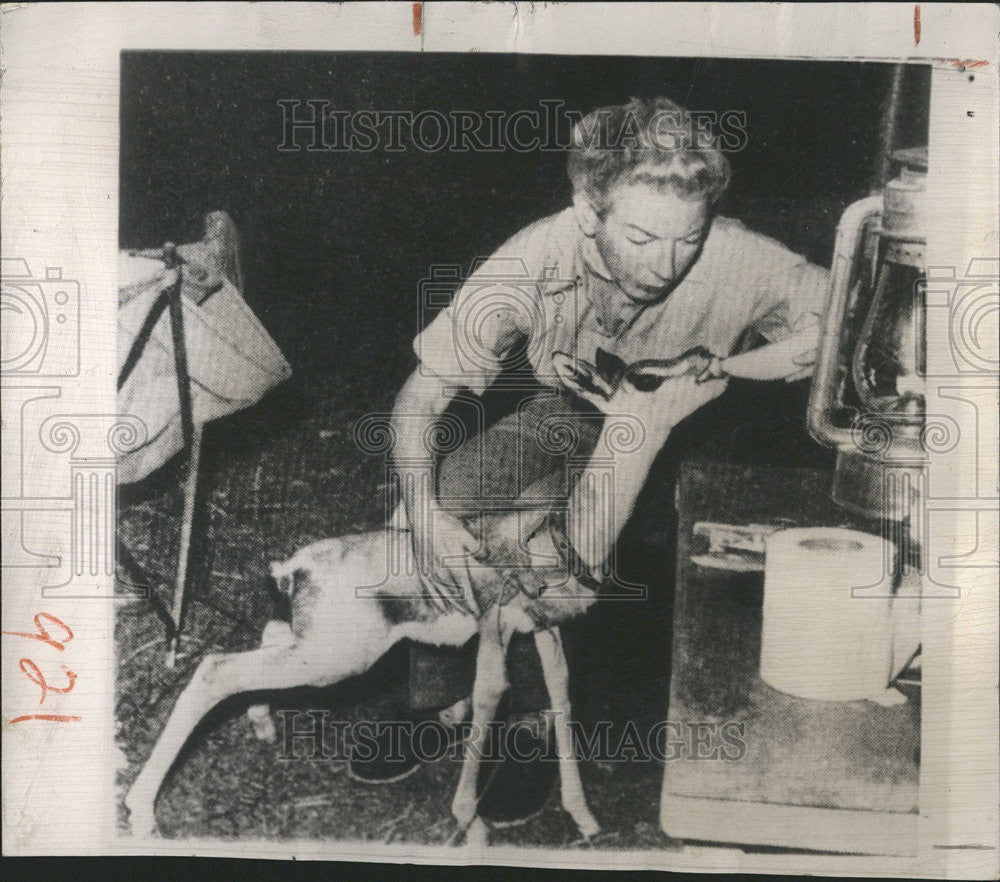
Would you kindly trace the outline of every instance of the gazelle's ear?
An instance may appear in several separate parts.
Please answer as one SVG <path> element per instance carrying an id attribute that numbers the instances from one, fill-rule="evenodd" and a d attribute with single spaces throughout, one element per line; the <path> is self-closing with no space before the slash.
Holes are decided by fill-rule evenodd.
<path id="1" fill-rule="evenodd" d="M 582 232 L 589 238 L 593 238 L 596 233 L 600 220 L 598 213 L 588 198 L 583 193 L 574 193 L 573 200 L 574 210 L 578 224 Z"/>
<path id="2" fill-rule="evenodd" d="M 533 536 L 541 527 L 549 516 L 550 512 L 546 507 L 537 507 L 522 513 L 522 520 L 521 525 L 523 534 L 527 537 Z"/>

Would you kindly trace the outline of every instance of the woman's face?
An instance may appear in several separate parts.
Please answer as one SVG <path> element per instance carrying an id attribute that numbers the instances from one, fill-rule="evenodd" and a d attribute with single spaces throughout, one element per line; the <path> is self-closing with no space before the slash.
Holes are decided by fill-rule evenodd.
<path id="1" fill-rule="evenodd" d="M 710 225 L 710 208 L 707 200 L 686 201 L 669 190 L 657 190 L 645 182 L 614 186 L 610 193 L 610 208 L 597 219 L 592 231 L 596 247 L 608 270 L 626 294 L 634 300 L 645 303 L 656 301 L 666 295 L 680 280 L 697 259 Z"/>

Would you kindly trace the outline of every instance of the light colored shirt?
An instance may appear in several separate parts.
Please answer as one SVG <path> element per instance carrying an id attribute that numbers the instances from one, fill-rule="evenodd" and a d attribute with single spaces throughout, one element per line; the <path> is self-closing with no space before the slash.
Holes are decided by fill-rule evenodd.
<path id="1" fill-rule="evenodd" d="M 422 370 L 481 394 L 500 374 L 504 358 L 523 345 L 536 378 L 545 385 L 558 386 L 560 381 L 552 365 L 553 353 L 560 352 L 595 363 L 598 347 L 629 363 L 646 358 L 674 358 L 696 346 L 703 346 L 721 357 L 732 354 L 751 329 L 773 342 L 820 320 L 827 295 L 828 271 L 809 262 L 775 240 L 751 231 L 738 221 L 716 216 L 696 262 L 664 299 L 649 305 L 635 304 L 615 285 L 592 240 L 581 232 L 572 207 L 524 228 L 484 261 L 480 261 L 452 301 L 413 341 Z"/>

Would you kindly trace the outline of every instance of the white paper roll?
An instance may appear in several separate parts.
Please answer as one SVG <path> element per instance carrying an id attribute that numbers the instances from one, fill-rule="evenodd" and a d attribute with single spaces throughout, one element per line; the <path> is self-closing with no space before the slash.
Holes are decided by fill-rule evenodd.
<path id="1" fill-rule="evenodd" d="M 766 549 L 761 665 L 761 677 L 775 689 L 801 697 L 826 700 L 870 699 L 884 703 L 895 703 L 901 696 L 893 691 L 887 696 L 892 654 L 891 601 L 896 551 L 894 544 L 875 535 L 839 528 L 802 528 L 776 532 L 767 538 Z"/>

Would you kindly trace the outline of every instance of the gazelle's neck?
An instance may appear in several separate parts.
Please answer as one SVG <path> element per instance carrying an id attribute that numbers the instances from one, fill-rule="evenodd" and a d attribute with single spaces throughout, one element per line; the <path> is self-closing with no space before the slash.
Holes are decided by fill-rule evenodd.
<path id="1" fill-rule="evenodd" d="M 611 414 L 606 417 L 593 454 L 577 481 L 570 498 L 568 532 L 574 550 L 596 579 L 602 579 L 604 565 L 625 523 L 630 516 L 653 461 L 666 438 L 666 434 L 650 431 L 635 418 Z"/>

